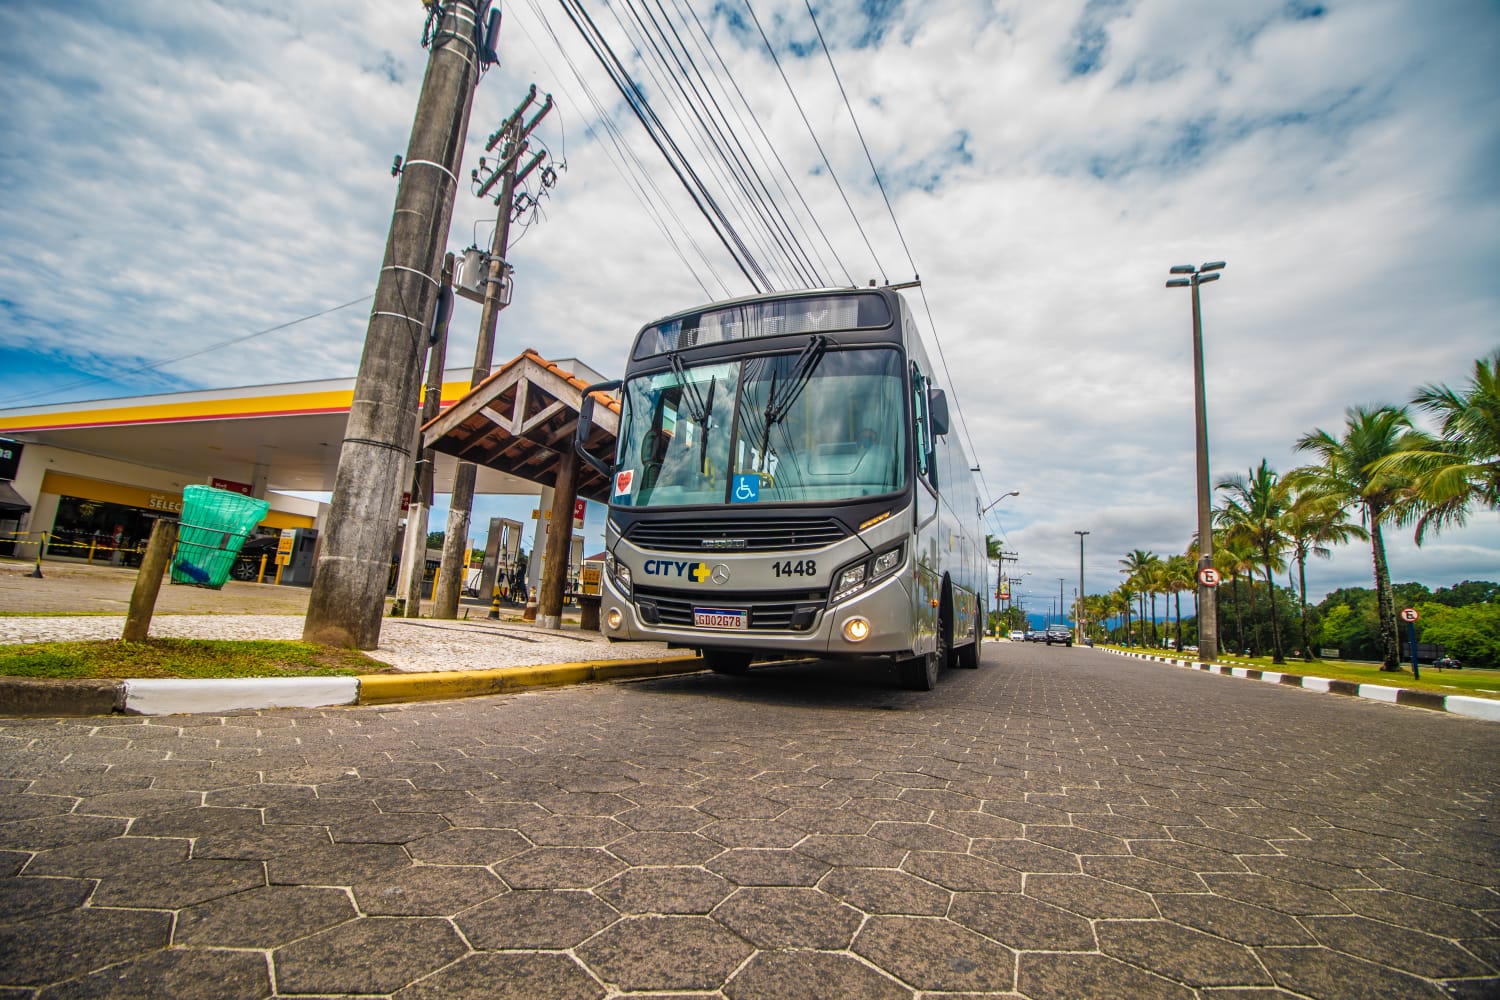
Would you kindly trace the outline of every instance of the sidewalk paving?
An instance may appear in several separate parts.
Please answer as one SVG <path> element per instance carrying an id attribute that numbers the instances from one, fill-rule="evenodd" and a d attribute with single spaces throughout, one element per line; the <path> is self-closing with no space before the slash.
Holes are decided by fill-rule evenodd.
<path id="1" fill-rule="evenodd" d="M 113 710 L 154 714 L 233 711 L 275 707 L 313 707 L 475 695 L 527 687 L 701 670 L 702 660 L 660 643 L 614 643 L 566 618 L 561 629 L 547 629 L 521 619 L 518 608 L 504 609 L 500 620 L 488 619 L 488 607 L 470 602 L 455 620 L 384 618 L 378 648 L 367 653 L 401 673 L 343 678 L 282 678 L 222 680 L 42 681 L 0 677 L 0 714 L 96 714 Z M 136 571 L 112 567 L 43 563 L 42 579 L 27 577 L 31 564 L 0 564 L 0 644 L 119 639 Z M 164 585 L 150 631 L 151 636 L 233 640 L 301 640 L 308 589 L 229 582 L 222 591 Z"/>

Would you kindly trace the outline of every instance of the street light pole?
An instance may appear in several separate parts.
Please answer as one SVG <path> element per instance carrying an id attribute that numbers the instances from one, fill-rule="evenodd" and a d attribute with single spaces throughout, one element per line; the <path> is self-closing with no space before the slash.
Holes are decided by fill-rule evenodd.
<path id="1" fill-rule="evenodd" d="M 1074 533 L 1079 536 L 1079 577 L 1078 600 L 1078 612 L 1075 617 L 1075 642 L 1081 643 L 1083 639 L 1082 614 L 1085 593 L 1084 584 L 1084 537 L 1091 532 L 1084 530 L 1075 530 Z"/>
<path id="2" fill-rule="evenodd" d="M 1195 411 L 1198 533 L 1200 554 L 1197 578 L 1197 603 L 1199 660 L 1212 663 L 1217 657 L 1216 593 L 1214 586 L 1206 582 L 1204 570 L 1213 567 L 1213 546 L 1206 408 L 1199 285 L 1220 279 L 1220 272 L 1226 265 L 1224 261 L 1215 261 L 1196 268 L 1191 265 L 1171 266 L 1169 273 L 1191 277 L 1168 279 L 1166 287 L 1190 287 L 1192 295 L 1193 343 L 1195 373 Z"/>
<path id="3" fill-rule="evenodd" d="M 1000 602 L 1001 580 L 1004 571 L 1003 567 L 1007 557 L 1001 548 L 997 562 L 996 602 Z M 1003 500 L 1008 497 L 1021 495 L 1019 490 L 1013 490 L 1002 494 L 981 510 L 981 517 Z M 1012 561 L 1017 557 L 1011 556 Z"/>

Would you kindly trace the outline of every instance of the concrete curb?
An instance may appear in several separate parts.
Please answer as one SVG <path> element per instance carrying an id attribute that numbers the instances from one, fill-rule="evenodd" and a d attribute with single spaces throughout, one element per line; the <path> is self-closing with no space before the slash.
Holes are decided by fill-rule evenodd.
<path id="1" fill-rule="evenodd" d="M 1451 713 L 1482 720 L 1500 722 L 1500 701 L 1462 695 L 1443 695 L 1432 692 L 1264 670 L 1257 668 L 1236 666 L 1231 663 L 1210 663 L 1103 648 L 1105 652 L 1124 657 L 1158 662 L 1230 676 L 1298 687 L 1308 690 L 1358 697 L 1370 700 Z"/>
<path id="2" fill-rule="evenodd" d="M 313 708 L 381 704 L 490 695 L 542 687 L 623 680 L 697 672 L 706 669 L 701 658 L 693 656 L 595 661 L 483 670 L 364 675 L 352 677 L 189 679 L 64 680 L 0 677 L 0 716 L 53 717 L 107 715 L 117 713 L 145 715 L 210 714 L 247 710 L 296 707 Z"/>

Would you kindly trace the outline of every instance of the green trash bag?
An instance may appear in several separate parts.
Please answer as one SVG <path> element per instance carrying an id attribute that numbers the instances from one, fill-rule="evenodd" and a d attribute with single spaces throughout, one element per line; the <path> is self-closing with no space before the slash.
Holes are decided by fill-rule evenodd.
<path id="1" fill-rule="evenodd" d="M 248 535 L 270 510 L 268 501 L 202 485 L 190 485 L 184 489 L 178 541 L 171 568 L 172 583 L 221 589 Z"/>

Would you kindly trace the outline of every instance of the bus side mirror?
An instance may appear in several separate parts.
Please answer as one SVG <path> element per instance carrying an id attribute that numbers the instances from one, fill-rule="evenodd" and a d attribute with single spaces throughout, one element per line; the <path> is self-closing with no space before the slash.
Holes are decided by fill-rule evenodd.
<path id="1" fill-rule="evenodd" d="M 593 429 L 593 411 L 596 403 L 595 394 L 617 390 L 622 384 L 621 380 L 612 380 L 589 386 L 584 390 L 579 409 L 579 415 L 574 437 L 574 449 L 583 460 L 608 480 L 612 475 L 612 470 L 609 465 L 589 452 L 587 448 L 588 439 Z"/>
<path id="2" fill-rule="evenodd" d="M 934 436 L 945 436 L 949 431 L 949 413 L 947 405 L 945 392 L 941 389 L 934 388 L 929 390 L 928 397 L 929 423 Z"/>

